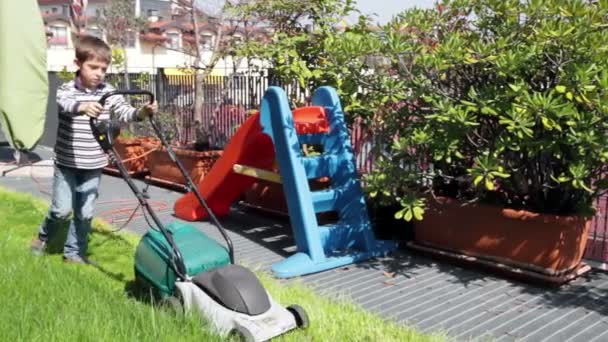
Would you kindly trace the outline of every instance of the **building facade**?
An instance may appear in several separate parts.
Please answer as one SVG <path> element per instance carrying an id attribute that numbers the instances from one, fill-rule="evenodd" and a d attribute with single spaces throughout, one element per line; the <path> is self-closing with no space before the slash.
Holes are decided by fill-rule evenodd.
<path id="1" fill-rule="evenodd" d="M 171 70 L 181 69 L 193 64 L 194 57 L 187 53 L 189 44 L 193 44 L 192 26 L 180 10 L 169 0 L 135 0 L 135 14 L 145 20 L 145 28 L 139 32 L 125 32 L 128 36 L 126 49 L 128 73 L 154 73 L 160 68 Z M 48 54 L 47 58 L 49 71 L 59 71 L 63 70 L 74 71 L 76 67 L 74 60 L 74 44 L 70 32 L 70 8 L 71 0 L 38 0 L 38 2 L 47 32 L 48 42 Z M 102 15 L 103 6 L 107 6 L 108 0 L 89 0 L 84 25 L 86 34 L 97 36 L 103 39 L 105 35 L 98 19 Z M 202 59 L 205 64 L 212 58 L 215 35 L 215 31 L 210 23 L 202 21 L 200 40 L 204 51 Z M 229 75 L 235 71 L 240 72 L 246 70 L 246 62 L 236 66 L 231 57 L 227 56 L 219 61 L 211 75 Z M 109 72 L 121 72 L 117 66 L 113 66 Z M 235 31 L 234 35 L 236 40 L 241 32 Z"/>

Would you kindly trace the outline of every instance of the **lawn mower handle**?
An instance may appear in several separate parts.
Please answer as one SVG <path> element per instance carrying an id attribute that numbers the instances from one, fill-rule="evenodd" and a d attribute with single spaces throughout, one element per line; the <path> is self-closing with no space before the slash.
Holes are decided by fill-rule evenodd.
<path id="1" fill-rule="evenodd" d="M 200 203 L 202 207 L 206 210 L 209 215 L 210 220 L 214 223 L 217 228 L 226 242 L 230 258 L 231 264 L 235 263 L 233 243 L 226 231 L 212 211 L 198 189 L 198 188 L 183 165 L 176 156 L 171 146 L 165 138 L 162 132 L 160 125 L 156 122 L 152 116 L 148 116 L 149 120 L 152 127 L 161 142 L 161 144 L 166 150 L 170 158 L 177 166 L 184 178 L 186 179 L 188 186 Z M 107 98 L 114 95 L 148 95 L 150 98 L 150 103 L 154 103 L 154 96 L 151 92 L 143 90 L 116 90 L 103 95 L 99 100 L 100 104 L 104 105 Z M 113 137 L 108 133 L 108 144 L 111 148 Z M 91 117 L 91 125 L 92 127 L 96 125 L 94 119 Z M 108 130 L 111 130 L 111 123 L 110 126 Z"/>
<path id="2" fill-rule="evenodd" d="M 155 100 L 155 98 L 154 94 L 149 91 L 145 90 L 117 90 L 106 93 L 97 101 L 103 106 L 108 98 L 117 95 L 147 95 L 150 99 L 148 103 L 153 104 Z"/>
<path id="3" fill-rule="evenodd" d="M 113 144 L 113 140 L 120 134 L 120 124 L 111 120 L 111 119 L 100 123 L 97 118 L 90 117 L 90 126 L 95 137 L 104 151 L 110 150 Z M 146 95 L 150 98 L 149 103 L 153 104 L 155 100 L 154 94 L 146 90 L 114 90 L 103 95 L 98 101 L 99 105 L 105 106 L 105 103 L 109 97 L 119 95 Z"/>
<path id="4" fill-rule="evenodd" d="M 181 253 L 172 237 L 151 207 L 143 194 L 133 182 L 126 168 L 118 156 L 117 152 L 113 146 L 114 137 L 117 136 L 120 130 L 118 125 L 113 124 L 112 120 L 99 121 L 95 118 L 91 117 L 90 122 L 91 129 L 94 136 L 102 148 L 109 156 L 111 161 L 118 169 L 121 175 L 138 200 L 141 206 L 145 208 L 160 231 L 170 245 L 173 251 L 172 266 L 177 275 L 184 280 L 188 277 L 185 263 Z M 105 94 L 97 101 L 103 106 L 109 97 L 117 95 L 147 95 L 150 99 L 150 104 L 154 103 L 154 96 L 151 92 L 143 90 L 116 90 Z M 151 122 L 153 122 L 152 117 L 150 117 Z"/>

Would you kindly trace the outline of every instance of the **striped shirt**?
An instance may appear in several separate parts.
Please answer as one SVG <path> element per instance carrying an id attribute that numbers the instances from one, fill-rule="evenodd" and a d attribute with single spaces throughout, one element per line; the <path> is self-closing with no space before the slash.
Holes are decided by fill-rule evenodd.
<path id="1" fill-rule="evenodd" d="M 57 100 L 59 116 L 58 124 L 57 139 L 54 150 L 56 163 L 62 166 L 79 169 L 99 169 L 105 167 L 109 161 L 93 135 L 90 126 L 90 117 L 77 112 L 79 104 L 83 102 L 96 102 L 106 93 L 115 90 L 111 85 L 104 83 L 100 84 L 95 90 L 90 90 L 83 87 L 78 77 L 60 86 L 57 91 Z M 103 112 L 99 115 L 98 120 L 108 120 L 112 112 L 112 119 L 118 119 L 123 122 L 135 120 L 137 110 L 126 102 L 123 96 L 110 96 L 106 101 Z"/>

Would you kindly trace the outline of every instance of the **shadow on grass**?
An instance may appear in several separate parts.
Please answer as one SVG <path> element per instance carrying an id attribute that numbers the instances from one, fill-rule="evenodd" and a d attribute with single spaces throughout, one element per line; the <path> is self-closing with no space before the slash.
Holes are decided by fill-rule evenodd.
<path id="1" fill-rule="evenodd" d="M 97 229 L 92 233 L 98 237 L 94 246 L 98 248 L 108 243 L 119 245 L 128 246 L 129 251 L 128 255 L 122 254 L 112 260 L 105 261 L 94 266 L 101 272 L 113 279 L 124 284 L 124 291 L 127 296 L 143 303 L 155 306 L 162 304 L 163 297 L 155 287 L 144 281 L 140 277 L 136 277 L 133 262 L 135 248 L 133 246 L 134 241 L 126 238 L 115 231 L 104 229 Z M 116 263 L 119 257 L 127 257 L 131 260 L 129 264 L 134 275 L 127 275 L 123 272 L 112 272 L 102 265 Z"/>
<path id="2" fill-rule="evenodd" d="M 100 259 L 98 263 L 92 265 L 101 272 L 117 282 L 125 283 L 132 278 L 131 275 L 127 275 L 124 270 L 115 271 L 110 269 L 114 266 L 117 268 L 121 262 L 120 258 L 133 258 L 133 241 L 131 241 L 113 231 L 100 229 L 95 229 L 92 233 L 96 238 L 92 246 L 97 249 L 109 243 L 118 246 L 116 251 L 119 255 L 111 256 L 105 256 L 97 255 L 96 259 Z M 128 255 L 119 250 L 121 246 L 128 246 Z"/>
<path id="3" fill-rule="evenodd" d="M 150 285 L 146 283 L 137 277 L 130 280 L 125 283 L 124 291 L 127 296 L 145 304 L 156 306 L 160 303 L 162 298 L 158 292 Z"/>
<path id="4" fill-rule="evenodd" d="M 115 281 L 122 283 L 126 283 L 130 289 L 133 280 L 129 280 L 131 276 L 122 271 L 118 271 L 112 270 L 112 266 L 118 268 L 121 256 L 124 259 L 124 254 L 116 256 L 108 255 L 102 255 L 98 254 L 96 260 L 92 261 L 91 266 Z M 96 250 L 108 243 L 125 246 L 132 246 L 132 242 L 124 237 L 110 230 L 94 229 L 89 236 L 90 240 L 89 245 Z M 47 249 L 48 254 L 56 255 L 63 254 L 64 244 L 66 240 L 70 224 L 70 220 L 65 220 L 60 223 L 57 231 L 49 242 Z M 130 257 L 133 257 L 132 248 L 129 247 Z M 88 253 L 90 257 L 91 247 Z"/>

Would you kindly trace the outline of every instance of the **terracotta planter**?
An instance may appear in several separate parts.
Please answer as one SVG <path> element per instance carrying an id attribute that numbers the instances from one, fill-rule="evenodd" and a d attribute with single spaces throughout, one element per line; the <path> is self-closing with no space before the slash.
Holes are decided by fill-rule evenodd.
<path id="1" fill-rule="evenodd" d="M 124 164 L 128 171 L 134 173 L 144 172 L 147 156 L 145 156 L 145 150 L 142 146 L 142 138 L 126 138 L 118 137 L 114 143 L 114 147 L 118 153 L 119 158 L 125 161 Z M 109 165 L 108 169 L 114 169 L 113 165 Z M 144 141 L 147 138 L 143 138 Z"/>
<path id="2" fill-rule="evenodd" d="M 173 148 L 178 159 L 189 173 L 196 185 L 209 172 L 213 165 L 221 155 L 222 151 L 203 151 L 201 152 L 177 148 Z M 176 185 L 186 185 L 186 181 L 176 164 L 172 161 L 164 148 L 158 148 L 150 154 L 147 160 L 147 167 L 150 173 L 150 177 L 154 180 L 165 182 Z M 145 142 L 141 145 L 147 150 L 159 146 L 153 143 Z"/>
<path id="3" fill-rule="evenodd" d="M 423 221 L 416 223 L 414 228 L 415 242 L 422 245 L 457 253 L 539 273 L 548 276 L 559 276 L 573 271 L 579 267 L 584 253 L 591 221 L 584 218 L 574 216 L 566 217 L 546 215 L 482 205 L 461 206 L 459 202 L 450 199 L 442 198 L 439 204 L 429 200 L 430 207 L 426 213 Z"/>
<path id="4" fill-rule="evenodd" d="M 287 215 L 288 213 L 287 205 L 283 189 L 281 184 L 271 182 L 262 180 L 259 180 L 254 183 L 250 189 L 245 192 L 244 197 L 244 204 L 260 209 L 283 215 Z"/>
<path id="5" fill-rule="evenodd" d="M 288 215 L 288 210 L 287 203 L 283 189 L 283 185 L 276 183 L 263 180 L 259 180 L 254 183 L 250 189 L 245 192 L 243 200 L 244 204 L 255 208 L 283 215 Z M 309 183 L 312 190 L 320 190 L 330 186 L 329 179 L 310 180 Z"/>

